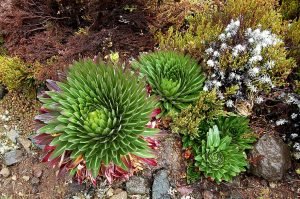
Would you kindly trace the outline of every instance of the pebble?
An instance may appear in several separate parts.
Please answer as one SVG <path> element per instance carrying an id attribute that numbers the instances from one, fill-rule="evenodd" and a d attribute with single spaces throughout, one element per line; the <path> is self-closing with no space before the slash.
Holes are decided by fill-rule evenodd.
<path id="1" fill-rule="evenodd" d="M 9 166 L 17 163 L 23 160 L 23 154 L 21 150 L 12 150 L 14 151 L 10 151 L 4 154 L 4 162 L 6 166 Z"/>
<path id="2" fill-rule="evenodd" d="M 36 177 L 33 177 L 31 180 L 31 184 L 34 185 L 35 185 L 39 184 L 40 180 Z"/>
<path id="3" fill-rule="evenodd" d="M 10 170 L 7 168 L 6 167 L 2 168 L 2 170 L 0 171 L 0 175 L 1 175 L 6 178 L 9 177 L 10 173 Z"/>
<path id="4" fill-rule="evenodd" d="M 39 192 L 39 190 L 37 186 L 33 186 L 32 189 L 32 193 L 35 194 Z"/>
<path id="5" fill-rule="evenodd" d="M 122 191 L 116 195 L 114 195 L 111 197 L 109 198 L 112 199 L 127 199 L 127 192 L 126 191 Z"/>
<path id="6" fill-rule="evenodd" d="M 106 194 L 109 198 L 110 197 L 113 196 L 114 192 L 115 191 L 111 188 L 109 189 L 108 190 Z"/>
<path id="7" fill-rule="evenodd" d="M 40 178 L 42 176 L 43 170 L 39 169 L 35 169 L 34 171 L 34 175 L 36 178 Z"/>
<path id="8" fill-rule="evenodd" d="M 13 129 L 12 129 L 6 133 L 6 136 L 14 143 L 16 143 L 17 139 L 19 136 L 19 132 Z"/>
<path id="9" fill-rule="evenodd" d="M 17 138 L 17 140 L 22 146 L 26 151 L 28 153 L 32 152 L 31 151 L 30 149 L 31 143 L 31 141 L 27 139 L 21 138 Z"/>
<path id="10" fill-rule="evenodd" d="M 17 179 L 16 175 L 14 175 L 10 178 L 15 181 L 16 179 L 17 181 Z"/>
<path id="11" fill-rule="evenodd" d="M 170 199 L 170 194 L 169 196 L 168 192 L 170 188 L 170 183 L 168 179 L 168 172 L 165 170 L 160 170 L 155 174 L 154 181 L 152 187 L 152 198 L 155 199 Z"/>
<path id="12" fill-rule="evenodd" d="M 126 183 L 126 190 L 128 193 L 129 194 L 148 194 L 149 192 L 149 185 L 146 179 L 143 178 L 138 176 L 132 176 Z"/>
<path id="13" fill-rule="evenodd" d="M 30 177 L 28 176 L 23 176 L 22 179 L 26 180 L 24 181 L 29 181 Z"/>

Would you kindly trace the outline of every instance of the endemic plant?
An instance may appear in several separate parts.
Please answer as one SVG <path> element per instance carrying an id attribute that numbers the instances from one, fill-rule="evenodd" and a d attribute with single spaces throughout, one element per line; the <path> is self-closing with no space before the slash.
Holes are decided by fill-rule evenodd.
<path id="1" fill-rule="evenodd" d="M 103 63 L 96 64 L 91 60 L 75 62 L 67 74 L 67 79 L 63 82 L 58 82 L 48 81 L 49 85 L 50 91 L 46 91 L 44 95 L 39 98 L 42 103 L 42 114 L 35 118 L 45 125 L 38 129 L 36 139 L 38 143 L 48 144 L 46 147 L 47 154 L 44 159 L 77 176 L 81 180 L 88 178 L 95 182 L 95 178 L 99 175 L 105 175 L 111 182 L 114 178 L 127 176 L 133 168 L 135 164 L 140 164 L 140 160 L 149 163 L 155 164 L 154 157 L 152 150 L 155 146 L 154 140 L 149 137 L 155 134 L 157 130 L 146 127 L 152 112 L 156 105 L 156 101 L 151 97 L 147 97 L 147 93 L 143 85 L 131 74 L 122 70 L 112 66 L 108 66 Z"/>
<path id="2" fill-rule="evenodd" d="M 246 155 L 243 151 L 239 150 L 238 146 L 232 143 L 232 139 L 230 136 L 226 136 L 220 139 L 220 131 L 216 125 L 209 129 L 207 135 L 207 139 L 202 141 L 201 146 L 197 150 L 197 156 L 195 156 L 195 161 L 196 161 L 195 165 L 199 167 L 200 171 L 204 173 L 206 177 L 210 177 L 217 182 L 221 182 L 223 180 L 227 181 L 231 181 L 232 177 L 237 176 L 240 172 L 245 171 L 245 168 L 248 164 Z"/>
<path id="3" fill-rule="evenodd" d="M 255 142 L 256 138 L 255 134 L 252 131 L 249 125 L 249 121 L 246 117 L 235 115 L 224 117 L 226 116 L 220 116 L 216 119 L 212 121 L 203 121 L 199 126 L 199 133 L 204 139 L 205 135 L 205 131 L 206 132 L 215 125 L 217 126 L 220 132 L 221 137 L 230 136 L 232 139 L 232 143 L 238 145 L 241 150 L 250 149 L 252 146 L 253 142 Z"/>
<path id="4" fill-rule="evenodd" d="M 152 53 L 146 54 L 141 55 L 138 61 L 136 61 L 132 64 L 134 68 L 139 70 L 141 77 L 145 77 L 146 80 L 149 86 L 149 92 L 154 95 L 159 96 L 160 102 L 160 107 L 162 111 L 161 115 L 172 110 L 177 112 L 186 107 L 198 99 L 199 93 L 203 87 L 203 83 L 205 79 L 200 67 L 197 63 L 197 61 L 186 55 L 179 54 L 175 52 L 167 51 L 160 51 Z"/>

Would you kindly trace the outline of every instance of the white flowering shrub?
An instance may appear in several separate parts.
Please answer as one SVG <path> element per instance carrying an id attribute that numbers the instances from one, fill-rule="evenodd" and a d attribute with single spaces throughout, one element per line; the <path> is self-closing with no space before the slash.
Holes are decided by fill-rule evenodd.
<path id="1" fill-rule="evenodd" d="M 271 53 L 284 43 L 274 34 L 273 34 L 268 30 L 263 30 L 259 27 L 255 29 L 249 28 L 245 31 L 241 33 L 240 29 L 241 23 L 239 19 L 235 20 L 231 20 L 231 22 L 219 36 L 217 41 L 211 43 L 209 48 L 205 49 L 206 57 L 204 62 L 208 71 L 208 78 L 205 84 L 204 90 L 208 90 L 217 89 L 219 99 L 226 99 L 226 107 L 234 107 L 234 100 L 244 100 L 249 98 L 249 95 L 256 97 L 255 102 L 260 103 L 264 100 L 260 95 L 261 92 L 270 90 L 275 87 L 278 82 L 278 76 L 282 76 L 280 81 L 283 81 L 285 77 L 289 72 L 281 69 L 284 65 L 281 59 L 280 63 Z"/>

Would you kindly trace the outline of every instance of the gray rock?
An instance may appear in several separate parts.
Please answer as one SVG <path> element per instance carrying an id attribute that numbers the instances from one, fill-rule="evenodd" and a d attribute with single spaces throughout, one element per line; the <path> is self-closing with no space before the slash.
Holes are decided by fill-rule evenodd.
<path id="1" fill-rule="evenodd" d="M 33 186 L 32 188 L 32 192 L 33 194 L 37 194 L 39 191 L 39 190 L 38 186 Z"/>
<path id="2" fill-rule="evenodd" d="M 12 129 L 6 133 L 6 136 L 14 143 L 16 143 L 17 140 L 16 140 L 19 136 L 19 132 L 13 129 Z"/>
<path id="3" fill-rule="evenodd" d="M 31 153 L 30 152 L 31 141 L 27 139 L 21 138 L 17 138 L 17 140 L 23 147 L 26 151 L 27 153 Z"/>
<path id="4" fill-rule="evenodd" d="M 291 160 L 290 151 L 288 147 L 280 138 L 270 135 L 265 134 L 265 135 L 261 137 L 254 147 L 250 154 L 255 158 L 261 158 L 256 165 L 251 165 L 250 172 L 255 175 L 263 178 L 269 181 L 274 181 L 281 180 L 286 172 L 291 166 Z"/>
<path id="5" fill-rule="evenodd" d="M 30 176 L 22 176 L 22 179 L 26 181 L 26 182 L 30 180 Z"/>
<path id="6" fill-rule="evenodd" d="M 147 180 L 141 177 L 137 176 L 134 176 L 130 178 L 129 181 L 126 182 L 126 189 L 128 194 L 149 194 L 149 184 Z"/>
<path id="7" fill-rule="evenodd" d="M 2 168 L 2 170 L 0 171 L 0 175 L 1 175 L 5 178 L 9 177 L 10 173 L 10 170 L 7 168 L 6 167 Z"/>
<path id="8" fill-rule="evenodd" d="M 126 191 L 122 191 L 117 194 L 112 196 L 110 199 L 127 199 L 127 192 Z"/>
<path id="9" fill-rule="evenodd" d="M 243 199 L 244 197 L 240 191 L 236 190 L 232 190 L 230 194 L 229 199 Z"/>
<path id="10" fill-rule="evenodd" d="M 182 146 L 178 145 L 181 143 L 174 137 L 169 137 L 161 141 L 158 154 L 158 161 L 157 159 L 158 164 L 158 168 L 165 168 L 170 171 L 171 171 L 170 176 L 171 182 L 180 182 L 182 179 L 182 174 L 186 172 L 186 162 L 183 158 L 182 153 Z"/>
<path id="11" fill-rule="evenodd" d="M 39 184 L 40 180 L 36 177 L 33 177 L 31 180 L 31 184 L 34 185 L 35 185 Z"/>
<path id="12" fill-rule="evenodd" d="M 9 166 L 17 163 L 23 160 L 23 154 L 21 150 L 12 150 L 14 151 L 10 151 L 4 154 L 4 164 L 7 166 Z"/>
<path id="13" fill-rule="evenodd" d="M 0 84 L 0 100 L 4 98 L 3 97 L 5 96 L 6 90 L 5 92 L 5 87 L 4 86 Z"/>
<path id="14" fill-rule="evenodd" d="M 153 184 L 152 189 L 152 199 L 169 199 L 171 198 L 168 192 L 170 188 L 170 183 L 168 179 L 168 172 L 165 170 L 159 170 L 155 175 Z"/>

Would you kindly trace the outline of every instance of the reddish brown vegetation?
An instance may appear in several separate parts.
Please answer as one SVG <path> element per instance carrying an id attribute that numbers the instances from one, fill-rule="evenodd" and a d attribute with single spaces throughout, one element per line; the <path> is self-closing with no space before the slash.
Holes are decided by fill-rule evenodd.
<path id="1" fill-rule="evenodd" d="M 20 57 L 27 62 L 33 62 L 37 61 L 45 65 L 39 74 L 38 79 L 43 81 L 49 78 L 54 79 L 58 79 L 57 72 L 61 71 L 74 60 L 86 57 L 92 57 L 98 54 L 103 57 L 113 51 L 119 52 L 121 59 L 138 56 L 139 52 L 152 50 L 154 46 L 153 36 L 149 33 L 148 24 L 151 20 L 150 14 L 145 11 L 143 3 L 138 1 L 123 1 L 119 2 L 98 0 L 89 1 L 87 0 L 79 2 L 63 0 L 61 1 L 55 0 L 12 0 L 11 9 L 6 9 L 0 18 L 0 29 L 5 41 L 5 45 L 10 55 L 15 55 Z M 87 34 L 75 34 L 80 28 L 84 28 Z M 135 5 L 134 10 L 123 9 L 127 6 Z"/>

